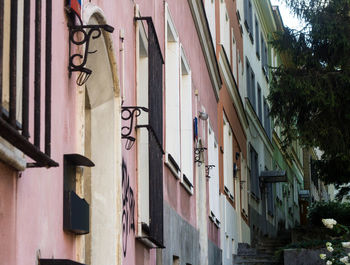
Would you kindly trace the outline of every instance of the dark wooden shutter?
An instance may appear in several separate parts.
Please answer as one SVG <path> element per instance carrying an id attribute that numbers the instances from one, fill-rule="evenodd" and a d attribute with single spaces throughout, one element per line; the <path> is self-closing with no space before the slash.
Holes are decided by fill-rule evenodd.
<path id="1" fill-rule="evenodd" d="M 148 97 L 149 101 L 149 125 L 150 129 L 149 138 L 149 190 L 150 222 L 150 236 L 155 240 L 158 245 L 163 246 L 163 159 L 163 150 L 162 146 L 163 140 L 163 63 L 163 59 L 154 26 L 151 18 L 147 18 L 148 28 L 148 40 L 149 62 L 149 93 Z"/>

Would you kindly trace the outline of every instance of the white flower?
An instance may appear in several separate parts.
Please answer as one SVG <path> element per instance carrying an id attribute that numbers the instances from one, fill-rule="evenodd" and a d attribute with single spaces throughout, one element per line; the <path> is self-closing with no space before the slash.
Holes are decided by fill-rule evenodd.
<path id="1" fill-rule="evenodd" d="M 346 264 L 348 264 L 349 260 L 349 257 L 347 256 L 344 257 L 339 259 L 340 261 Z"/>
<path id="2" fill-rule="evenodd" d="M 326 247 L 331 247 L 332 245 L 332 243 L 331 242 L 327 242 L 326 245 Z"/>
<path id="3" fill-rule="evenodd" d="M 332 265 L 333 264 L 332 261 L 328 261 L 327 260 L 326 265 Z"/>
<path id="4" fill-rule="evenodd" d="M 350 248 L 350 242 L 342 242 L 342 246 L 345 248 Z"/>
<path id="5" fill-rule="evenodd" d="M 326 254 L 320 254 L 320 258 L 323 260 L 326 259 Z"/>
<path id="6" fill-rule="evenodd" d="M 334 251 L 333 247 L 329 246 L 328 248 L 327 246 L 327 249 L 329 252 L 333 252 Z"/>
<path id="7" fill-rule="evenodd" d="M 333 226 L 337 224 L 337 221 L 333 219 L 322 219 L 322 222 L 327 228 L 332 229 L 333 229 Z"/>

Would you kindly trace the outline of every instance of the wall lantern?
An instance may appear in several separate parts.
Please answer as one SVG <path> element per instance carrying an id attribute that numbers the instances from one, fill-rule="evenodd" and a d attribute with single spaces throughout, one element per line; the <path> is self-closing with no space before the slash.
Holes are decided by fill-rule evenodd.
<path id="1" fill-rule="evenodd" d="M 87 63 L 88 55 L 98 51 L 89 51 L 89 47 L 91 39 L 98 39 L 101 35 L 101 29 L 107 32 L 112 33 L 115 29 L 111 26 L 106 24 L 98 25 L 84 25 L 80 17 L 71 7 L 67 7 L 66 9 L 69 15 L 69 20 L 68 24 L 69 32 L 69 70 L 70 74 L 73 72 L 80 72 L 80 73 L 76 81 L 77 85 L 81 86 L 86 82 L 92 73 L 91 69 L 85 67 L 86 63 Z M 72 44 L 79 46 L 83 46 L 85 43 L 85 48 L 83 54 L 77 53 L 71 55 L 71 48 Z M 75 21 L 79 22 L 76 25 Z"/>
<path id="2" fill-rule="evenodd" d="M 203 120 L 207 120 L 208 118 L 209 117 L 207 113 L 203 112 L 200 111 L 199 114 L 199 119 Z"/>
<path id="3" fill-rule="evenodd" d="M 210 170 L 216 166 L 214 165 L 208 165 L 204 166 L 206 167 L 206 176 L 209 180 L 210 176 Z"/>
<path id="4" fill-rule="evenodd" d="M 89 233 L 89 205 L 85 199 L 79 197 L 76 193 L 76 171 L 77 167 L 83 166 L 88 167 L 93 167 L 94 163 L 90 160 L 82 155 L 76 154 L 64 154 L 64 191 L 63 214 L 63 229 L 69 232 L 80 235 Z"/>
<path id="5" fill-rule="evenodd" d="M 130 150 L 134 144 L 135 140 L 136 140 L 134 136 L 133 138 L 131 135 L 133 129 L 134 123 L 134 118 L 140 116 L 142 112 L 143 111 L 148 113 L 149 112 L 148 108 L 144 107 L 136 106 L 124 106 L 126 107 L 122 107 L 122 109 L 121 116 L 122 120 L 129 121 L 129 124 L 126 126 L 122 126 L 121 131 L 121 133 L 122 139 L 126 139 L 126 143 L 125 146 L 126 150 Z"/>

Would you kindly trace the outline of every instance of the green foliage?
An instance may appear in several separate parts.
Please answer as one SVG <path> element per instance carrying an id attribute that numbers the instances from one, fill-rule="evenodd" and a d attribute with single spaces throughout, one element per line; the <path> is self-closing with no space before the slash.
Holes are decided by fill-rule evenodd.
<path id="1" fill-rule="evenodd" d="M 294 138 L 299 138 L 302 144 L 308 147 L 319 147 L 324 153 L 317 165 L 319 176 L 327 183 L 343 184 L 350 182 L 350 47 L 350 0 L 285 0 L 292 8 L 297 15 L 305 21 L 305 28 L 301 31 L 296 31 L 286 28 L 284 32 L 277 32 L 272 44 L 281 54 L 283 65 L 273 70 L 270 94 L 268 98 L 271 104 L 271 115 L 283 129 L 282 133 L 286 147 Z"/>
<path id="2" fill-rule="evenodd" d="M 319 202 L 315 203 L 309 207 L 308 212 L 308 219 L 309 221 L 312 225 L 323 226 L 321 220 L 324 219 L 332 218 L 343 224 L 343 225 L 350 226 L 350 203 L 343 203 L 331 201 L 332 202 Z M 334 232 L 337 233 L 336 229 Z"/>

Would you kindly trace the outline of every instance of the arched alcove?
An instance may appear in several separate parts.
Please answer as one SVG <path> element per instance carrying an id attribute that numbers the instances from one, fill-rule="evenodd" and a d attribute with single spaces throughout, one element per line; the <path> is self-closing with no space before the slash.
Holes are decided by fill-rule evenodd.
<path id="1" fill-rule="evenodd" d="M 95 167 L 88 169 L 84 173 L 84 196 L 90 204 L 90 232 L 85 238 L 85 246 L 83 251 L 85 256 L 85 263 L 93 265 L 104 264 L 120 264 L 120 256 L 121 249 L 120 245 L 121 225 L 121 136 L 120 127 L 121 122 L 120 105 L 120 97 L 115 56 L 110 33 L 102 31 L 101 36 L 90 41 L 89 51 L 97 51 L 88 55 L 86 67 L 93 71 L 85 86 L 85 99 L 84 142 L 85 155 L 95 163 Z M 107 24 L 100 9 L 90 4 L 84 8 L 84 17 L 87 24 Z"/>

